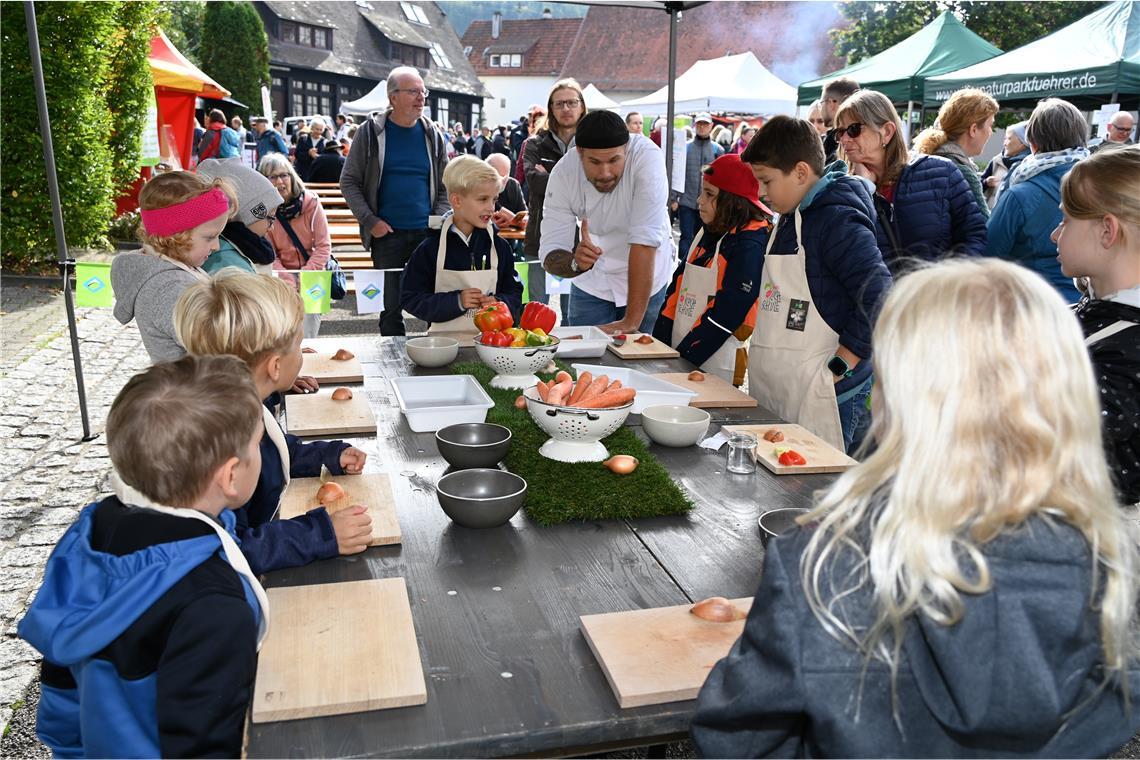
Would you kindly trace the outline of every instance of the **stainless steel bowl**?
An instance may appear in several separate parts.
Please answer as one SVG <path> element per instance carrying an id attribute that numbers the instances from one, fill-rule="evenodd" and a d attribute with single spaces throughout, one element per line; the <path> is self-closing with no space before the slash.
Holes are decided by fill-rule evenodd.
<path id="1" fill-rule="evenodd" d="M 796 520 L 800 516 L 808 513 L 809 509 L 797 508 L 781 508 L 768 511 L 760 517 L 759 521 L 762 543 L 766 545 L 771 537 L 792 531 L 800 527 Z"/>
<path id="2" fill-rule="evenodd" d="M 467 528 L 490 528 L 506 524 L 522 506 L 527 490 L 527 482 L 517 475 L 500 469 L 467 469 L 445 475 L 438 480 L 436 488 L 438 500 L 445 513 L 456 523 Z"/>
<path id="3" fill-rule="evenodd" d="M 462 469 L 493 467 L 505 457 L 509 449 L 512 435 L 511 431 L 502 425 L 483 423 L 467 423 L 451 425 L 437 430 L 435 435 L 437 447 L 442 457 L 454 467 Z"/>

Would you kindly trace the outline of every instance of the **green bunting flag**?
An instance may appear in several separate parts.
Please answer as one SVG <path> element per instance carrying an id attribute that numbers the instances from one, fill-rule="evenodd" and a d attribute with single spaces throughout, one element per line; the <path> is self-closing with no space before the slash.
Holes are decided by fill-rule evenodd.
<path id="1" fill-rule="evenodd" d="M 113 293 L 110 276 L 111 265 L 107 263 L 76 263 L 76 294 L 75 305 L 82 307 L 111 307 L 113 303 Z"/>
<path id="2" fill-rule="evenodd" d="M 516 272 L 520 279 L 523 287 L 523 292 L 521 302 L 526 304 L 530 299 L 529 295 L 528 276 L 529 267 L 532 265 L 527 262 L 516 262 L 515 266 Z"/>
<path id="3" fill-rule="evenodd" d="M 300 292 L 304 306 L 305 313 L 312 314 L 321 314 L 328 313 L 331 308 L 331 272 L 327 270 L 301 270 L 300 275 Z"/>

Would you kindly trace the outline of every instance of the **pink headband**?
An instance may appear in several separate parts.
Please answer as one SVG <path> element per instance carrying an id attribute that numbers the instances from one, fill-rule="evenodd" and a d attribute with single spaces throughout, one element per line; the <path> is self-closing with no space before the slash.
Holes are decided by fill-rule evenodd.
<path id="1" fill-rule="evenodd" d="M 141 211 L 141 219 L 147 234 L 158 237 L 167 237 L 198 226 L 229 212 L 229 199 L 220 188 L 215 187 L 208 191 L 181 203 L 162 208 Z"/>

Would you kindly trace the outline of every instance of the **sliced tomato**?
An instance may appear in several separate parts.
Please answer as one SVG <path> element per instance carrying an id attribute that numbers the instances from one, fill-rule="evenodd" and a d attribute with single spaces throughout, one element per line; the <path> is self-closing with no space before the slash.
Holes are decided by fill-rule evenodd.
<path id="1" fill-rule="evenodd" d="M 808 462 L 802 455 L 795 451 L 790 449 L 786 449 L 781 451 L 778 456 L 778 464 L 785 466 L 793 466 L 804 465 Z"/>

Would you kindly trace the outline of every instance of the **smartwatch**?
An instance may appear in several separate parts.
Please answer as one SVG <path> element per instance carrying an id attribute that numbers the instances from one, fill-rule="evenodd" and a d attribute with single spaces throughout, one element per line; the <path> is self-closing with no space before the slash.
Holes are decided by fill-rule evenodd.
<path id="1" fill-rule="evenodd" d="M 828 370 L 835 376 L 850 377 L 853 375 L 853 371 L 847 362 L 841 357 L 836 355 L 831 358 L 827 365 Z"/>

